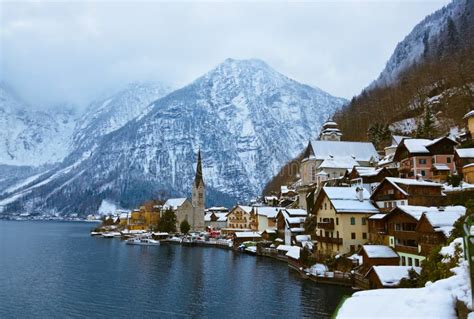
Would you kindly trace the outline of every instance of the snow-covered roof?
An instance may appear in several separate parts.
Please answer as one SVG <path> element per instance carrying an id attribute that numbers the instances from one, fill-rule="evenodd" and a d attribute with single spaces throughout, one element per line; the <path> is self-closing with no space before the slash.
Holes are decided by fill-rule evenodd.
<path id="1" fill-rule="evenodd" d="M 260 207 L 255 207 L 255 212 L 259 215 L 265 216 L 268 218 L 275 218 L 278 212 L 281 208 L 282 207 L 273 207 L 267 206 L 264 206 Z"/>
<path id="2" fill-rule="evenodd" d="M 423 180 L 410 179 L 402 178 L 390 177 L 386 177 L 386 180 L 393 184 L 396 184 L 410 186 L 424 186 L 437 187 L 441 187 L 442 185 L 438 183 L 425 181 Z"/>
<path id="3" fill-rule="evenodd" d="M 398 286 L 403 278 L 409 278 L 409 270 L 414 269 L 419 275 L 421 271 L 421 267 L 403 266 L 373 266 L 373 271 L 374 271 L 384 287 L 391 287 Z"/>
<path id="4" fill-rule="evenodd" d="M 276 233 L 276 229 L 274 228 L 268 228 L 263 231 L 259 233 L 261 234 L 265 232 L 269 234 L 274 234 Z"/>
<path id="5" fill-rule="evenodd" d="M 355 166 L 359 164 L 354 158 L 346 156 L 342 157 L 342 156 L 332 158 L 328 158 L 323 161 L 319 167 L 320 169 L 327 168 L 351 169 Z"/>
<path id="6" fill-rule="evenodd" d="M 373 220 L 379 220 L 385 218 L 386 214 L 384 214 L 380 213 L 380 214 L 371 215 L 368 219 Z"/>
<path id="7" fill-rule="evenodd" d="M 399 257 L 397 253 L 391 248 L 387 246 L 381 245 L 363 245 L 363 248 L 369 258 L 397 258 Z"/>
<path id="8" fill-rule="evenodd" d="M 474 158 L 474 148 L 466 148 L 462 149 L 456 149 L 455 151 L 460 158 Z"/>
<path id="9" fill-rule="evenodd" d="M 319 160 L 323 160 L 327 159 L 331 157 L 352 157 L 358 161 L 369 161 L 372 159 L 378 159 L 378 154 L 373 144 L 366 142 L 333 141 L 328 141 L 312 140 L 311 143 L 315 158 Z"/>
<path id="10" fill-rule="evenodd" d="M 305 231 L 305 229 L 301 227 L 292 227 L 294 228 L 290 228 L 290 231 L 293 233 L 301 233 Z"/>
<path id="11" fill-rule="evenodd" d="M 257 232 L 235 232 L 235 236 L 238 238 L 259 238 L 262 236 Z"/>
<path id="12" fill-rule="evenodd" d="M 182 205 L 187 199 L 188 198 L 171 198 L 166 201 L 163 207 L 166 209 L 168 208 L 175 209 L 176 209 Z"/>
<path id="13" fill-rule="evenodd" d="M 286 219 L 289 224 L 295 224 L 304 223 L 306 219 L 306 217 L 290 217 L 286 218 Z"/>
<path id="14" fill-rule="evenodd" d="M 296 216 L 307 216 L 307 211 L 303 209 L 285 209 L 285 210 L 289 216 L 293 217 Z"/>
<path id="15" fill-rule="evenodd" d="M 466 119 L 467 119 L 474 116 L 474 110 L 473 110 L 469 111 L 469 112 L 465 114 L 463 118 Z"/>
<path id="16" fill-rule="evenodd" d="M 430 153 L 430 151 L 425 147 L 428 145 L 432 143 L 433 141 L 429 139 L 405 139 L 404 138 L 403 143 L 407 149 L 410 153 Z"/>
<path id="17" fill-rule="evenodd" d="M 460 217 L 465 214 L 466 210 L 465 206 L 448 206 L 440 208 L 436 207 L 417 206 L 409 205 L 398 205 L 397 208 L 410 215 L 417 220 L 421 218 L 424 213 L 428 220 L 435 230 L 438 228 L 438 230 L 443 232 L 447 237 L 449 234 L 452 230 L 454 222 Z"/>
<path id="18" fill-rule="evenodd" d="M 227 217 L 228 213 L 218 213 L 210 212 L 205 214 L 204 219 L 205 221 L 210 222 L 213 214 L 217 217 L 217 222 L 223 222 L 227 221 Z"/>
<path id="19" fill-rule="evenodd" d="M 392 138 L 392 142 L 394 146 L 395 144 L 395 146 L 399 144 L 403 139 L 405 139 L 409 138 L 409 137 L 398 135 L 393 135 Z"/>
<path id="20" fill-rule="evenodd" d="M 370 198 L 370 194 L 366 189 L 362 189 L 363 195 L 363 201 L 361 201 L 357 198 L 357 194 L 356 187 L 327 187 L 326 185 L 323 189 L 335 209 L 338 213 L 345 212 L 377 213 L 380 211 L 371 203 Z"/>
<path id="21" fill-rule="evenodd" d="M 286 252 L 286 256 L 294 259 L 299 260 L 300 256 L 301 248 L 298 246 L 291 246 L 287 253 Z"/>
<path id="22" fill-rule="evenodd" d="M 473 163 L 463 166 L 463 169 L 473 167 L 474 165 L 474 163 Z"/>
<path id="23" fill-rule="evenodd" d="M 220 206 L 217 207 L 215 206 L 211 207 L 206 209 L 206 210 L 211 212 L 212 211 L 228 211 L 228 209 L 226 207 Z"/>
<path id="24" fill-rule="evenodd" d="M 280 245 L 275 249 L 279 250 L 284 251 L 289 251 L 292 246 L 288 245 Z"/>
<path id="25" fill-rule="evenodd" d="M 296 235 L 295 238 L 296 241 L 301 243 L 302 242 L 307 241 L 311 241 L 311 236 L 309 235 Z"/>

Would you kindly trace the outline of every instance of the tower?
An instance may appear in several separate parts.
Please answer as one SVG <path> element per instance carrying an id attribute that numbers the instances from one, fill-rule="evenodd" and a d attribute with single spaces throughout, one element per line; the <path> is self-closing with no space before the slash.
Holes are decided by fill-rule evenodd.
<path id="1" fill-rule="evenodd" d="M 195 230 L 204 230 L 204 221 L 205 199 L 205 185 L 203 179 L 202 172 L 201 153 L 199 148 L 197 162 L 196 173 L 192 189 L 192 197 L 193 215 L 191 227 Z"/>
<path id="2" fill-rule="evenodd" d="M 321 132 L 319 136 L 319 140 L 326 141 L 340 141 L 341 139 L 342 134 L 338 127 L 337 123 L 333 121 L 329 120 L 328 119 L 323 125 Z"/>

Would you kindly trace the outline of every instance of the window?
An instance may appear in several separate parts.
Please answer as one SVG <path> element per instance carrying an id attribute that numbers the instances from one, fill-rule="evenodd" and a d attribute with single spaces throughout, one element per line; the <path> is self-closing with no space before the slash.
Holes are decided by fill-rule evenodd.
<path id="1" fill-rule="evenodd" d="M 451 157 L 447 157 L 447 163 L 451 163 Z"/>
<path id="2" fill-rule="evenodd" d="M 336 225 L 339 225 L 339 221 L 337 217 L 336 220 Z"/>
<path id="3" fill-rule="evenodd" d="M 426 171 L 425 170 L 421 170 L 421 174 L 422 176 L 426 176 Z"/>
<path id="4" fill-rule="evenodd" d="M 412 266 L 413 264 L 413 259 L 411 258 L 407 258 L 408 262 L 408 266 Z"/>
<path id="5" fill-rule="evenodd" d="M 336 237 L 339 238 L 339 231 L 336 232 Z"/>
<path id="6" fill-rule="evenodd" d="M 406 259 L 403 255 L 403 257 L 401 257 L 402 266 L 405 266 L 406 264 Z"/>
<path id="7" fill-rule="evenodd" d="M 388 189 L 387 192 L 388 195 L 393 195 L 394 193 L 394 189 Z"/>
<path id="8" fill-rule="evenodd" d="M 414 263 L 416 267 L 419 267 L 420 266 L 420 262 L 419 259 L 414 259 Z"/>
<path id="9" fill-rule="evenodd" d="M 356 238 L 356 233 L 352 232 L 351 235 L 351 239 L 355 240 Z"/>
<path id="10" fill-rule="evenodd" d="M 399 223 L 395 224 L 395 230 L 397 231 L 401 231 L 401 224 L 397 224 Z"/>
<path id="11" fill-rule="evenodd" d="M 419 159 L 419 164 L 426 164 L 426 159 Z"/>
<path id="12" fill-rule="evenodd" d="M 365 233 L 362 233 L 362 239 L 366 240 L 367 238 L 367 233 L 363 232 Z"/>
<path id="13" fill-rule="evenodd" d="M 311 179 L 312 181 L 316 181 L 316 173 L 317 175 L 316 171 L 316 169 L 317 171 L 316 166 L 313 165 L 311 168 Z"/>
<path id="14" fill-rule="evenodd" d="M 366 218 L 364 217 L 362 217 L 361 220 L 362 225 L 366 225 Z"/>
<path id="15" fill-rule="evenodd" d="M 324 203 L 324 210 L 327 210 L 327 203 Z"/>
<path id="16" fill-rule="evenodd" d="M 355 225 L 356 224 L 355 221 L 355 217 L 351 217 L 350 221 L 351 225 Z"/>

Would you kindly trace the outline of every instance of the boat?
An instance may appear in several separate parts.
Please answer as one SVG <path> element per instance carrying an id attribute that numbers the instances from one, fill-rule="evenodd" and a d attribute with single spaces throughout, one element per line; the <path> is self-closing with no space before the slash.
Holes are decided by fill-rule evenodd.
<path id="1" fill-rule="evenodd" d="M 129 245 L 136 245 L 151 246 L 160 245 L 160 241 L 149 238 L 131 238 L 126 240 L 126 244 Z"/>
<path id="2" fill-rule="evenodd" d="M 92 231 L 90 233 L 91 236 L 101 236 L 103 233 L 102 232 Z"/>
<path id="3" fill-rule="evenodd" d="M 121 237 L 121 233 L 119 232 L 105 232 L 107 233 L 102 233 L 102 237 L 107 238 Z"/>

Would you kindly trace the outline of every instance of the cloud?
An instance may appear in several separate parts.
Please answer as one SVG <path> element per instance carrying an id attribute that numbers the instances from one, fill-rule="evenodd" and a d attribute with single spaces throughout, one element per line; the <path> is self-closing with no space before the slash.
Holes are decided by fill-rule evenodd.
<path id="1" fill-rule="evenodd" d="M 0 77 L 11 85 L 30 102 L 42 105 L 67 101 L 84 104 L 103 92 L 132 81 L 143 80 L 158 80 L 179 86 L 185 85 L 227 58 L 260 58 L 281 72 L 301 82 L 320 87 L 332 94 L 348 98 L 357 94 L 379 74 L 396 45 L 424 17 L 446 4 L 447 0 L 415 2 L 402 1 L 366 2 L 246 2 L 104 2 L 1 2 L 0 43 L 1 54 Z"/>

